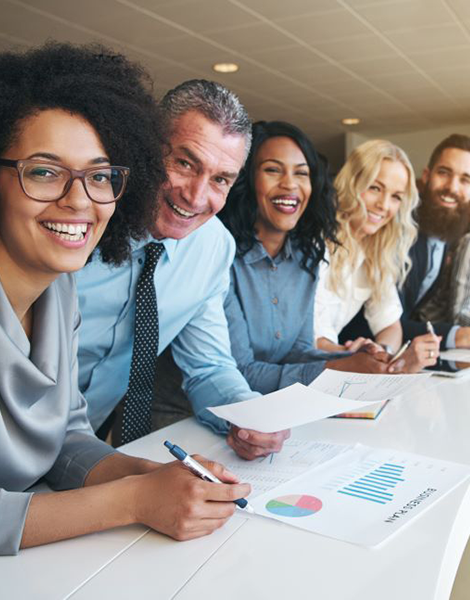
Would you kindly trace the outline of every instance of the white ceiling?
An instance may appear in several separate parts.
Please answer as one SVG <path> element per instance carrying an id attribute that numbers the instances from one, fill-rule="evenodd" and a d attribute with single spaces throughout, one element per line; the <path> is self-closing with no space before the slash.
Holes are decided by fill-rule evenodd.
<path id="1" fill-rule="evenodd" d="M 49 38 L 80 43 L 98 41 L 122 50 L 147 66 L 154 78 L 157 96 L 186 79 L 197 77 L 217 79 L 238 93 L 254 119 L 285 119 L 303 128 L 337 166 L 343 158 L 345 127 L 339 122 L 342 117 L 357 116 L 363 121 L 354 131 L 396 132 L 424 129 L 455 123 L 470 123 L 470 0 L 116 0 L 0 0 L 0 49 L 36 45 Z M 230 75 L 215 74 L 211 69 L 212 63 L 232 60 L 240 65 L 239 73 Z"/>

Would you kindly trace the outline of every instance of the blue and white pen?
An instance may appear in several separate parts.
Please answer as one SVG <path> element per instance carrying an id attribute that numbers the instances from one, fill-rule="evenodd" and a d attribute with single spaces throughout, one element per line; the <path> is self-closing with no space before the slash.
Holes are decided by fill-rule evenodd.
<path id="1" fill-rule="evenodd" d="M 165 441 L 164 444 L 175 458 L 179 460 L 195 474 L 204 480 L 215 483 L 223 483 L 202 465 L 199 463 L 178 446 L 173 444 L 169 441 Z M 233 501 L 240 508 L 245 510 L 250 513 L 254 514 L 255 512 L 247 500 L 242 498 Z"/>

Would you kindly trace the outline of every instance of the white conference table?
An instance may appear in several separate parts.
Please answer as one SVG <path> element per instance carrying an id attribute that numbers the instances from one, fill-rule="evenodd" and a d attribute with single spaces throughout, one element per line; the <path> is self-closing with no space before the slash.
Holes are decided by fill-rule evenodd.
<path id="1" fill-rule="evenodd" d="M 368 549 L 320 536 L 259 517 L 247 517 L 239 511 L 225 527 L 208 537 L 181 544 L 138 525 L 22 551 L 17 557 L 0 557 L 0 596 L 2 600 L 47 599 L 97 600 L 102 598 L 125 599 L 229 600 L 241 598 L 279 600 L 287 598 L 326 600 L 409 600 L 447 600 L 470 532 L 470 489 L 467 483 L 461 485 L 377 549 Z M 297 438 L 325 440 L 346 443 L 360 442 L 373 446 L 394 448 L 470 465 L 470 382 L 432 377 L 432 384 L 390 403 L 376 421 L 329 419 L 296 428 L 292 435 Z M 125 452 L 167 462 L 170 456 L 161 443 L 167 438 L 189 451 L 202 453 L 220 439 L 193 419 L 188 419 L 125 446 Z"/>

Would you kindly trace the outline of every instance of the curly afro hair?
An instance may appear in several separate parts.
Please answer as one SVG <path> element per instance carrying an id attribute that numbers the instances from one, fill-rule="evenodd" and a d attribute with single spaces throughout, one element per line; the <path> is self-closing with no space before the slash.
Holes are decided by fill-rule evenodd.
<path id="1" fill-rule="evenodd" d="M 243 256 L 256 244 L 256 224 L 258 209 L 255 188 L 255 159 L 257 152 L 263 143 L 273 137 L 287 137 L 293 140 L 304 154 L 309 167 L 312 192 L 311 199 L 296 226 L 288 235 L 298 245 L 303 255 L 301 266 L 314 277 L 316 266 L 324 258 L 327 240 L 337 244 L 336 234 L 338 226 L 336 218 L 337 202 L 336 194 L 328 170 L 327 159 L 317 152 L 309 138 L 300 129 L 289 123 L 278 121 L 260 121 L 253 124 L 253 140 L 249 156 L 243 169 L 228 196 L 227 203 L 218 216 L 233 235 L 237 244 L 237 255 Z"/>
<path id="2" fill-rule="evenodd" d="M 155 218 L 157 190 L 165 179 L 163 156 L 165 143 L 163 121 L 152 93 L 152 81 L 142 67 L 131 62 L 125 57 L 99 45 L 78 46 L 53 42 L 23 53 L 4 52 L 0 54 L 0 157 L 12 145 L 25 119 L 43 110 L 60 109 L 82 116 L 94 127 L 112 163 L 129 167 L 131 172 L 125 193 L 117 203 L 116 209 L 98 246 L 104 261 L 119 265 L 130 256 L 130 238 L 141 239 Z"/>

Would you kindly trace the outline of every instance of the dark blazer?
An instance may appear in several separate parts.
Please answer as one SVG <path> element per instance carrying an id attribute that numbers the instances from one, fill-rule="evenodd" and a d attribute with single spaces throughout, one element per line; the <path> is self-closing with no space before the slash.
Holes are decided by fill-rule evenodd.
<path id="1" fill-rule="evenodd" d="M 417 240 L 410 250 L 410 257 L 412 261 L 412 267 L 408 275 L 402 288 L 399 292 L 403 307 L 403 313 L 401 319 L 404 335 L 404 339 L 411 339 L 427 332 L 426 323 L 413 320 L 413 313 L 434 294 L 445 263 L 447 248 L 446 246 L 442 259 L 438 276 L 424 296 L 419 302 L 417 301 L 420 287 L 425 276 L 428 262 L 428 253 L 427 236 L 419 234 Z M 433 322 L 433 326 L 436 334 L 443 337 L 441 347 L 445 347 L 446 338 L 453 324 L 444 322 Z"/>
<path id="2" fill-rule="evenodd" d="M 418 307 L 429 299 L 435 291 L 436 285 L 445 263 L 446 249 L 441 263 L 439 275 L 421 300 L 417 301 L 421 284 L 425 276 L 428 262 L 428 254 L 427 237 L 420 233 L 416 241 L 410 250 L 409 254 L 412 261 L 412 267 L 399 293 L 403 308 L 403 313 L 401 318 L 404 340 L 412 339 L 417 336 L 427 333 L 426 324 L 413 319 L 413 314 Z M 360 336 L 373 337 L 361 310 L 342 331 L 339 337 L 340 343 L 350 339 L 354 339 Z M 442 322 L 433 322 L 433 326 L 437 335 L 442 335 L 441 349 L 445 347 L 446 338 L 453 324 Z"/>

